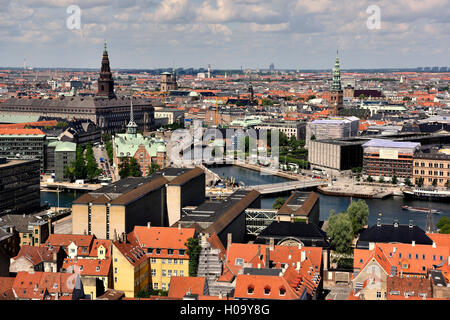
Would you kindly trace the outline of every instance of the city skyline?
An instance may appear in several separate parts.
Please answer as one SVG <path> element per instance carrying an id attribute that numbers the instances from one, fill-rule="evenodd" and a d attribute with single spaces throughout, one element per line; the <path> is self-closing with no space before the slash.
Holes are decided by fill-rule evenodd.
<path id="1" fill-rule="evenodd" d="M 422 3 L 418 1 L 381 1 L 376 4 L 366 1 L 351 4 L 352 10 L 348 10 L 350 3 L 346 1 L 335 3 L 325 0 L 311 2 L 273 1 L 207 1 L 169 0 L 145 2 L 140 0 L 120 1 L 46 1 L 17 1 L 5 2 L 1 13 L 0 40 L 6 44 L 0 54 L 1 65 L 5 67 L 22 67 L 25 59 L 27 66 L 49 68 L 98 68 L 98 53 L 107 39 L 113 69 L 152 69 L 160 67 L 205 67 L 209 64 L 215 69 L 267 69 L 273 61 L 276 69 L 332 69 L 331 62 L 338 48 L 343 69 L 388 68 L 414 68 L 420 66 L 448 66 L 448 42 L 450 25 L 446 18 L 449 14 L 448 1 L 438 0 Z M 377 9 L 379 9 L 379 27 L 370 25 Z M 79 27 L 73 18 L 79 12 Z"/>

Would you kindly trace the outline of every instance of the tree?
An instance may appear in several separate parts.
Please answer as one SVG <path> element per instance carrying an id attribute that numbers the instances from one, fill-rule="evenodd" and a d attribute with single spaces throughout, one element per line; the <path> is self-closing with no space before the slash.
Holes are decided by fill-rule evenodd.
<path id="1" fill-rule="evenodd" d="M 71 181 L 73 181 L 75 177 L 75 167 L 66 165 L 64 168 L 64 176 Z"/>
<path id="2" fill-rule="evenodd" d="M 316 98 L 316 96 L 314 95 L 309 95 L 307 99 L 307 101 L 309 101 Z"/>
<path id="3" fill-rule="evenodd" d="M 189 257 L 189 276 L 192 277 L 196 277 L 197 275 L 198 263 L 201 247 L 199 243 L 199 239 L 197 238 L 189 238 L 185 244 L 187 248 L 187 254 Z"/>
<path id="4" fill-rule="evenodd" d="M 87 143 L 86 148 L 86 153 L 85 157 L 86 165 L 86 173 L 87 177 L 91 180 L 96 178 L 97 176 L 101 174 L 101 169 L 98 168 L 98 165 L 95 159 L 91 143 Z"/>
<path id="5" fill-rule="evenodd" d="M 350 205 L 347 210 L 351 223 L 353 232 L 353 235 L 356 235 L 367 223 L 369 215 L 369 208 L 365 201 L 361 199 L 360 198 L 357 202 L 353 201 Z"/>
<path id="6" fill-rule="evenodd" d="M 379 181 L 380 183 L 384 183 L 384 177 L 382 176 L 380 176 Z"/>
<path id="7" fill-rule="evenodd" d="M 132 176 L 133 177 L 138 177 L 142 175 L 138 161 L 135 158 L 131 157 L 125 157 L 123 158 L 122 158 L 120 163 L 119 166 L 119 175 L 121 179 Z"/>
<path id="8" fill-rule="evenodd" d="M 374 179 L 369 175 L 367 178 L 367 182 L 369 182 L 369 183 L 374 181 Z"/>
<path id="9" fill-rule="evenodd" d="M 149 176 L 156 172 L 160 169 L 160 166 L 159 165 L 155 163 L 150 163 L 152 164 L 148 166 L 148 176 Z"/>
<path id="10" fill-rule="evenodd" d="M 86 170 L 85 161 L 83 153 L 83 149 L 81 145 L 77 145 L 76 152 L 76 158 L 75 162 L 71 163 L 74 168 L 74 175 L 75 179 L 85 179 L 87 174 Z"/>
<path id="11" fill-rule="evenodd" d="M 281 208 L 285 202 L 286 200 L 283 198 L 280 197 L 276 199 L 273 204 L 273 209 L 277 209 L 277 210 Z"/>
<path id="12" fill-rule="evenodd" d="M 433 187 L 436 187 L 437 185 L 437 179 L 433 179 L 432 184 Z"/>
<path id="13" fill-rule="evenodd" d="M 395 174 L 394 174 L 392 178 L 392 182 L 391 180 L 392 184 L 397 184 L 398 180 Z"/>
<path id="14" fill-rule="evenodd" d="M 352 245 L 353 238 L 352 225 L 348 214 L 344 212 L 336 215 L 334 212 L 330 212 L 330 215 L 326 229 L 326 232 L 331 241 L 331 246 L 339 253 L 350 253 Z"/>
<path id="15" fill-rule="evenodd" d="M 410 179 L 409 178 L 405 178 L 404 183 L 406 184 L 404 185 L 411 186 L 412 184 L 412 183 Z"/>
<path id="16" fill-rule="evenodd" d="M 310 139 L 311 140 L 316 140 L 316 138 L 314 134 L 313 134 Z"/>
<path id="17" fill-rule="evenodd" d="M 436 227 L 439 229 L 443 228 L 446 225 L 450 225 L 450 218 L 446 216 L 442 216 L 444 217 L 441 217 L 439 221 L 436 223 Z"/>
<path id="18" fill-rule="evenodd" d="M 424 183 L 424 178 L 422 177 L 418 178 L 416 178 L 415 183 L 418 187 L 422 187 Z"/>

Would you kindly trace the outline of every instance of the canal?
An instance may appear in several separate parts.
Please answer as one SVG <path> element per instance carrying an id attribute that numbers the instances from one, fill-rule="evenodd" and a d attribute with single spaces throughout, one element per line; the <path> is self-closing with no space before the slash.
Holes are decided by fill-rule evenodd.
<path id="1" fill-rule="evenodd" d="M 427 222 L 427 214 L 402 210 L 403 205 L 428 208 L 429 204 L 434 209 L 440 210 L 440 214 L 434 214 L 433 219 L 435 225 L 442 216 L 446 216 L 450 217 L 450 203 L 436 202 L 431 202 L 416 200 L 410 201 L 398 196 L 394 196 L 384 199 L 364 199 L 369 207 L 369 226 L 376 224 L 379 212 L 381 215 L 382 223 L 392 223 L 397 219 L 400 224 L 408 224 L 410 219 L 416 225 L 424 229 Z M 259 172 L 236 166 L 222 166 L 218 167 L 209 167 L 210 170 L 221 176 L 229 178 L 234 177 L 237 182 L 242 182 L 247 186 L 252 185 L 273 183 L 286 182 L 290 180 L 281 177 L 270 175 L 261 175 Z M 320 220 L 327 220 L 332 209 L 337 213 L 345 211 L 348 207 L 351 201 L 350 197 L 342 197 L 328 196 L 320 194 Z M 264 196 L 260 205 L 264 208 L 272 208 L 273 203 L 277 197 L 281 197 L 285 199 L 289 198 L 289 194 Z M 353 197 L 353 201 L 359 200 Z"/>
<path id="2" fill-rule="evenodd" d="M 413 212 L 404 210 L 400 207 L 404 205 L 428 208 L 429 204 L 434 209 L 440 210 L 440 214 L 434 214 L 433 219 L 435 225 L 442 216 L 448 216 L 450 219 L 450 203 L 436 202 L 431 202 L 416 200 L 411 201 L 406 200 L 402 197 L 395 196 L 384 199 L 364 199 L 369 207 L 369 224 L 370 226 L 376 223 L 379 213 L 381 213 L 382 223 L 393 223 L 396 218 L 400 224 L 408 224 L 410 219 L 416 225 L 424 229 L 427 222 L 427 215 L 423 213 Z M 275 183 L 290 181 L 284 178 L 272 175 L 264 175 L 252 170 L 235 166 L 221 166 L 219 167 L 210 167 L 209 169 L 221 176 L 229 178 L 234 177 L 237 182 L 243 182 L 246 186 L 253 185 Z M 345 211 L 349 205 L 351 200 L 349 197 L 339 197 L 320 195 L 320 220 L 327 220 L 332 209 L 337 213 Z M 71 207 L 73 201 L 83 193 L 65 192 L 60 192 L 59 197 L 59 202 L 61 207 Z M 47 192 L 41 191 L 41 203 L 47 202 L 52 206 L 56 206 L 58 201 L 57 192 Z M 278 196 L 287 199 L 290 193 L 280 195 L 272 195 L 264 196 L 261 203 L 262 208 L 272 208 L 273 203 Z M 358 200 L 354 197 L 353 200 Z"/>

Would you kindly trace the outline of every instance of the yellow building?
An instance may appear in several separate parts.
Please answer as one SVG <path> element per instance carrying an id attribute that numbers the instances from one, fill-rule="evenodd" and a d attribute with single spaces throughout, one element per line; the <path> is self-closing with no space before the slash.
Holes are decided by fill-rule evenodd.
<path id="1" fill-rule="evenodd" d="M 126 297 L 135 297 L 138 292 L 142 290 L 148 291 L 151 283 L 150 264 L 150 260 L 147 254 L 140 247 L 138 243 L 131 239 L 124 239 L 113 242 L 112 252 L 113 288 L 114 290 L 123 291 Z"/>
<path id="2" fill-rule="evenodd" d="M 194 228 L 181 228 L 159 227 L 153 227 L 149 224 L 146 226 L 135 226 L 134 230 L 129 236 L 137 241 L 142 249 L 144 249 L 150 259 L 151 271 L 151 287 L 156 290 L 169 290 L 171 276 L 189 276 L 189 258 L 185 244 L 189 238 L 193 238 L 196 236 Z"/>

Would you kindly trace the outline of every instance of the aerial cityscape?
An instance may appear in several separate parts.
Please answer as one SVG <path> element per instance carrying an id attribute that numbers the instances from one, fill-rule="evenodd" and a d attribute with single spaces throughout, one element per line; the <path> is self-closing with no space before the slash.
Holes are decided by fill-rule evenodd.
<path id="1" fill-rule="evenodd" d="M 447 0 L 421 4 L 417 1 L 373 4 L 362 0 L 350 12 L 337 8 L 334 12 L 342 18 L 341 26 L 328 11 L 334 4 L 329 1 L 212 1 L 164 0 L 148 3 L 139 0 L 121 3 L 116 1 L 38 2 L 20 0 L 6 3 L 0 11 L 0 144 L 0 300 L 80 300 L 242 302 L 262 303 L 253 309 L 227 310 L 236 313 L 270 314 L 270 301 L 323 300 L 401 300 L 405 301 L 450 300 L 450 124 L 449 9 Z M 178 315 L 213 316 L 225 310 L 188 306 L 177 310 Z M 400 10 L 410 22 L 402 22 Z"/>

